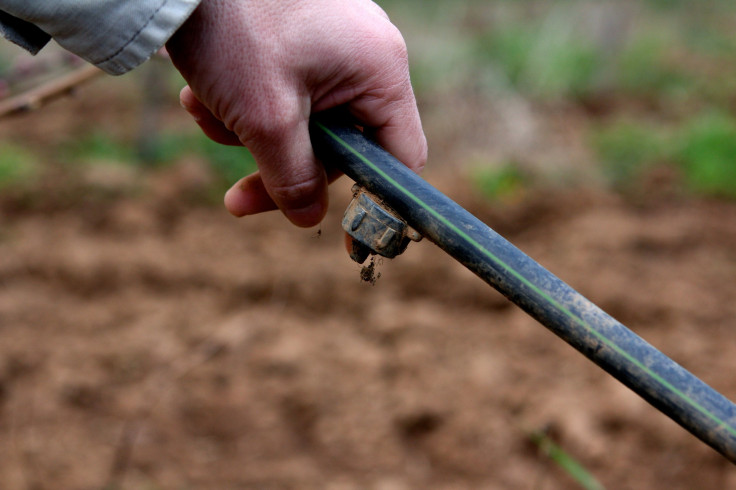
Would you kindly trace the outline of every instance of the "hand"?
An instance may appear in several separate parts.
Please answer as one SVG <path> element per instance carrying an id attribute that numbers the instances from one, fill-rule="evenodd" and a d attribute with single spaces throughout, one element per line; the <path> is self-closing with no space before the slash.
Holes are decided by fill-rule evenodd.
<path id="1" fill-rule="evenodd" d="M 310 113 L 342 105 L 391 153 L 415 171 L 420 171 L 426 160 L 427 147 L 410 82 L 405 43 L 400 34 L 377 4 L 367 0 L 204 0 L 192 16 L 166 45 L 171 58 L 189 85 L 182 90 L 181 101 L 209 137 L 220 143 L 246 146 L 255 157 L 259 171 L 240 180 L 225 196 L 225 205 L 233 215 L 244 216 L 278 208 L 297 226 L 313 226 L 321 221 L 327 209 L 327 184 L 334 176 L 328 176 L 313 154 L 308 131 Z"/>

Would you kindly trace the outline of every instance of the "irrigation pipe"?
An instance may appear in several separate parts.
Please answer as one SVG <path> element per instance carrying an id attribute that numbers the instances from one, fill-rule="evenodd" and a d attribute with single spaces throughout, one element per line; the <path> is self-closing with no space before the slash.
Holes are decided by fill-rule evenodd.
<path id="1" fill-rule="evenodd" d="M 384 201 L 412 227 L 465 266 L 550 330 L 658 409 L 732 462 L 736 463 L 736 405 L 652 346 L 526 255 L 474 216 L 433 187 L 375 143 L 366 138 L 360 130 L 333 117 L 323 115 L 312 120 L 310 131 L 315 153 L 326 164 L 337 168 Z"/>

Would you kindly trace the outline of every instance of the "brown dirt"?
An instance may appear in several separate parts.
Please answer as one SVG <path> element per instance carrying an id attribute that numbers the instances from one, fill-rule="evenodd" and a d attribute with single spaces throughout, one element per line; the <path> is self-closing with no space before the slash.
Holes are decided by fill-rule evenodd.
<path id="1" fill-rule="evenodd" d="M 529 443 L 529 431 L 543 430 L 609 488 L 736 488 L 734 467 L 600 370 L 426 241 L 411 245 L 403 257 L 377 265 L 381 278 L 373 287 L 361 280 L 361 267 L 347 259 L 338 223 L 351 193 L 345 179 L 334 186 L 332 210 L 318 231 L 294 229 L 276 214 L 236 220 L 219 208 L 180 203 L 178 192 L 200 181 L 196 161 L 149 176 L 144 195 L 72 199 L 51 184 L 38 205 L 5 200 L 0 213 L 0 488 L 58 489 L 127 488 L 389 489 L 572 488 L 575 483 Z M 736 398 L 733 360 L 736 356 L 736 207 L 734 203 L 663 196 L 630 201 L 602 191 L 542 191 L 513 203 L 491 205 L 473 197 L 465 184 L 428 172 L 429 178 L 537 260 L 731 399 Z M 21 120 L 2 128 L 5 135 L 63 138 L 76 130 L 60 116 Z M 85 124 L 107 124 L 94 119 L 110 115 L 89 105 Z M 57 106 L 45 114 L 83 113 L 71 106 Z M 130 176 L 96 176 L 91 180 L 118 183 Z"/>
<path id="2" fill-rule="evenodd" d="M 736 485 L 735 468 L 642 401 L 428 243 L 412 244 L 402 258 L 380 264 L 381 280 L 372 287 L 361 281 L 359 266 L 350 262 L 342 247 L 338 210 L 350 198 L 346 185 L 337 184 L 333 207 L 320 232 L 295 230 L 274 214 L 237 221 L 218 209 L 195 206 L 176 217 L 155 211 L 162 205 L 158 197 L 113 200 L 95 209 L 2 214 L 0 257 L 0 483 L 3 488 L 100 488 L 108 484 L 131 488 L 570 488 L 573 482 L 530 445 L 526 432 L 546 428 L 556 441 L 610 488 L 728 488 Z M 547 194 L 495 209 L 473 200 L 464 203 L 545 265 L 729 397 L 736 395 L 731 361 L 736 354 L 732 331 L 736 324 L 736 204 L 693 200 L 632 205 L 605 193 Z M 448 193 L 469 195 L 456 186 Z"/>

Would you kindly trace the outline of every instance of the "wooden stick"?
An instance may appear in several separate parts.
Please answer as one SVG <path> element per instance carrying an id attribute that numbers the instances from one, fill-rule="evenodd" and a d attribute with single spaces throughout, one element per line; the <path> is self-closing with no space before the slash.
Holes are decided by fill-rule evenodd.
<path id="1" fill-rule="evenodd" d="M 105 73 L 93 65 L 86 65 L 65 75 L 22 93 L 4 100 L 0 100 L 0 119 L 32 111 L 42 107 L 51 101 L 71 93 L 79 86 Z"/>

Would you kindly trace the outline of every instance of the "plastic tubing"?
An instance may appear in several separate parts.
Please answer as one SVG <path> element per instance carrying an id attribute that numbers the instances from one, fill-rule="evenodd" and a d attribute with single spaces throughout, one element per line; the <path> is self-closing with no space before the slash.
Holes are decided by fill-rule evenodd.
<path id="1" fill-rule="evenodd" d="M 415 229 L 469 269 L 550 330 L 662 412 L 731 461 L 736 463 L 736 405 L 652 346 L 526 255 L 474 216 L 433 187 L 353 126 L 334 116 L 318 115 L 309 126 L 315 154 L 326 166 L 337 168 L 386 202 Z"/>

